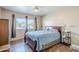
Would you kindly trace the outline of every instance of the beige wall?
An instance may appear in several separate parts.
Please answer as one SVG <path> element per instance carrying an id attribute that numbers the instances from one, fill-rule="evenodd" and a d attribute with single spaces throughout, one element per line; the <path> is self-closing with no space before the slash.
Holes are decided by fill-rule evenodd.
<path id="1" fill-rule="evenodd" d="M 53 11 L 55 12 L 51 11 L 53 12 L 49 14 L 45 16 L 44 15 L 42 22 L 43 20 L 42 25 L 45 26 L 46 25 L 51 26 L 56 25 L 60 26 L 64 26 L 65 25 L 68 31 L 69 30 L 71 29 L 72 33 L 72 43 L 75 44 L 79 45 L 79 7 L 65 7 L 67 8 L 63 8 L 59 10 Z"/>
<path id="2" fill-rule="evenodd" d="M 0 19 L 1 17 L 1 7 L 0 9 Z"/>
<path id="3" fill-rule="evenodd" d="M 3 19 L 8 19 L 9 21 L 9 38 L 11 38 L 11 28 L 12 24 L 11 26 L 12 22 L 12 14 L 15 14 L 15 17 L 18 18 L 25 18 L 25 16 L 28 16 L 30 18 L 34 18 L 36 16 L 25 14 L 20 13 L 9 11 L 4 9 L 3 8 L 1 12 L 2 14 L 1 15 Z M 16 34 L 17 38 L 24 37 L 24 31 L 19 32 L 21 31 L 17 31 L 17 36 Z M 37 28 L 39 29 L 41 26 L 41 19 L 40 21 L 41 17 L 39 16 L 37 16 L 37 20 L 38 18 L 37 23 Z"/>

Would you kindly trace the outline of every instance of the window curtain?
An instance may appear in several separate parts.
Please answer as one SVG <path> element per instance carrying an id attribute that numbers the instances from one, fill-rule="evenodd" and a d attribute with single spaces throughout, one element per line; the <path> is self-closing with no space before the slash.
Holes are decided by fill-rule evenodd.
<path id="1" fill-rule="evenodd" d="M 16 23 L 15 18 L 15 14 L 12 14 L 12 29 L 11 34 L 11 38 L 15 38 L 16 36 Z"/>
<path id="2" fill-rule="evenodd" d="M 37 17 L 35 17 L 35 32 L 37 29 Z"/>
<path id="3" fill-rule="evenodd" d="M 26 18 L 26 26 L 25 33 L 28 32 L 28 16 L 24 17 Z"/>

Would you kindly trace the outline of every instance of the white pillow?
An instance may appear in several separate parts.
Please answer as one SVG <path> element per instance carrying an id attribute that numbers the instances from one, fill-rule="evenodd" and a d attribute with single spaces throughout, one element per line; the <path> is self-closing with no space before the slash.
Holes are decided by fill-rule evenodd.
<path id="1" fill-rule="evenodd" d="M 56 32 L 59 30 L 52 28 L 54 27 L 49 27 L 49 31 Z"/>

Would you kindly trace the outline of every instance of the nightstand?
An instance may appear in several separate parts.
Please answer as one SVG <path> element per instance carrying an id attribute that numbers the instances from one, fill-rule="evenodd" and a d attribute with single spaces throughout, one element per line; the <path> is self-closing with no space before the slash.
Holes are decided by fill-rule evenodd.
<path id="1" fill-rule="evenodd" d="M 64 32 L 64 34 L 62 36 L 62 43 L 65 45 L 70 46 L 71 44 L 71 32 Z"/>

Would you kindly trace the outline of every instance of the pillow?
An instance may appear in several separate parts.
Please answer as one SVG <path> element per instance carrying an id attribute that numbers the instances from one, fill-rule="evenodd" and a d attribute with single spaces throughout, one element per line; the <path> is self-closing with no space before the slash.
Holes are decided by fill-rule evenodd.
<path id="1" fill-rule="evenodd" d="M 54 28 L 50 27 L 49 26 L 49 30 L 52 30 Z"/>
<path id="2" fill-rule="evenodd" d="M 55 32 L 59 31 L 58 30 L 52 27 L 49 27 L 49 31 Z"/>
<path id="3" fill-rule="evenodd" d="M 53 32 L 58 32 L 58 30 L 56 29 L 52 29 Z"/>
<path id="4" fill-rule="evenodd" d="M 57 32 L 58 30 L 52 27 L 43 27 L 44 32 L 45 31 L 48 31 Z"/>
<path id="5" fill-rule="evenodd" d="M 48 30 L 52 31 L 53 28 L 51 27 L 44 27 L 43 30 L 45 30 L 50 31 Z"/>

